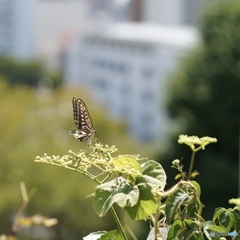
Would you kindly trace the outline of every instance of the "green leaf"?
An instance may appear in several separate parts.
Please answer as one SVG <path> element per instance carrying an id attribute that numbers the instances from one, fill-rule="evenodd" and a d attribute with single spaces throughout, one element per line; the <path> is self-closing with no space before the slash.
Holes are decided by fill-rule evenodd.
<path id="1" fill-rule="evenodd" d="M 208 239 L 211 240 L 215 238 L 212 238 L 212 235 L 211 237 L 208 231 L 212 231 L 222 233 L 220 232 L 225 232 L 225 229 L 219 226 L 215 225 L 216 224 L 210 221 L 208 221 L 204 223 L 203 227 L 203 231 Z"/>
<path id="2" fill-rule="evenodd" d="M 233 211 L 234 217 L 236 220 L 240 220 L 240 215 L 235 211 Z M 239 209 L 238 211 L 240 211 Z M 235 208 L 234 207 L 234 209 L 235 209 Z M 237 209 L 236 208 L 236 210 L 237 210 Z"/>
<path id="3" fill-rule="evenodd" d="M 145 184 L 140 184 L 142 185 L 138 185 L 139 191 L 139 199 L 137 203 L 137 204 L 132 207 L 125 207 L 125 209 L 128 213 L 131 218 L 135 220 L 142 220 L 140 219 L 146 220 L 149 216 L 150 214 L 155 212 L 156 210 L 156 204 L 153 196 L 151 191 L 151 187 Z"/>
<path id="4" fill-rule="evenodd" d="M 125 208 L 131 218 L 137 220 L 143 219 L 146 220 L 149 216 L 150 214 L 155 212 L 156 208 L 156 205 L 155 200 L 151 191 L 153 186 L 162 189 L 165 187 L 166 183 L 166 176 L 165 172 L 160 164 L 152 160 L 150 160 L 141 165 L 143 171 L 142 172 L 142 176 L 138 177 L 136 180 L 136 184 L 140 192 L 138 202 L 135 206 L 131 207 L 127 207 Z"/>
<path id="5" fill-rule="evenodd" d="M 236 210 L 240 211 L 240 206 L 236 206 L 235 205 L 234 210 Z"/>
<path id="6" fill-rule="evenodd" d="M 212 230 L 218 232 L 224 232 L 224 228 L 221 227 L 216 225 L 216 224 L 210 221 L 208 221 L 204 223 L 203 228 L 204 232 L 206 230 Z"/>
<path id="7" fill-rule="evenodd" d="M 174 219 L 175 215 L 176 217 L 177 212 L 180 208 L 183 202 L 188 198 L 189 194 L 185 192 L 181 189 L 180 189 L 173 194 L 168 197 L 166 201 L 166 220 L 168 224 L 171 224 Z"/>
<path id="8" fill-rule="evenodd" d="M 195 228 L 191 227 L 190 226 L 190 230 L 187 231 L 184 235 L 184 239 L 199 240 L 204 240 L 204 236 L 203 236 L 202 232 Z"/>
<path id="9" fill-rule="evenodd" d="M 225 232 L 229 232 L 231 229 L 234 223 L 234 216 L 232 212 L 228 210 L 225 211 L 220 214 L 219 221 L 219 225 L 225 229 Z"/>
<path id="10" fill-rule="evenodd" d="M 111 195 L 111 193 L 107 191 L 104 191 L 96 190 L 95 195 L 93 201 L 93 207 L 95 211 L 100 217 L 105 216 L 106 212 L 108 211 L 111 206 L 106 206 L 106 202 L 107 202 Z"/>
<path id="11" fill-rule="evenodd" d="M 199 172 L 195 170 L 195 171 L 191 173 L 191 179 L 192 179 L 199 175 Z"/>
<path id="12" fill-rule="evenodd" d="M 240 219 L 236 219 L 236 223 L 235 224 L 237 233 L 238 231 L 240 235 Z"/>
<path id="13" fill-rule="evenodd" d="M 235 228 L 235 230 L 240 233 L 240 216 L 237 212 L 233 211 L 234 218 L 235 224 L 234 222 Z"/>
<path id="14" fill-rule="evenodd" d="M 235 222 L 235 217 L 234 213 L 231 208 L 229 209 L 221 208 L 217 208 L 215 211 L 213 218 L 214 223 L 215 222 L 225 229 L 225 232 L 229 232 L 233 226 Z"/>
<path id="15" fill-rule="evenodd" d="M 194 201 L 188 204 L 187 205 L 184 209 L 185 212 L 186 210 L 186 215 L 185 217 L 191 218 L 195 218 L 196 216 L 196 214 L 201 215 L 202 207 L 202 203 L 201 203 L 199 198 L 195 198 L 197 199 L 194 199 Z"/>
<path id="16" fill-rule="evenodd" d="M 174 222 L 171 226 L 168 232 L 168 239 L 174 239 L 175 236 L 176 238 L 179 234 L 180 233 L 183 231 L 185 231 L 185 225 L 183 221 L 178 219 L 179 220 L 174 221 Z"/>
<path id="17" fill-rule="evenodd" d="M 191 184 L 193 184 L 197 190 L 197 197 L 200 198 L 201 192 L 201 188 L 199 184 L 195 181 L 191 181 Z"/>
<path id="18" fill-rule="evenodd" d="M 152 160 L 150 160 L 141 165 L 143 170 L 142 174 L 144 175 L 140 178 L 143 178 L 145 183 L 152 187 L 158 187 L 162 190 L 163 190 L 166 184 L 166 174 L 164 170 L 160 164 Z"/>
<path id="19" fill-rule="evenodd" d="M 96 240 L 100 238 L 102 236 L 108 232 L 106 231 L 97 231 L 99 232 L 94 232 L 87 235 L 88 236 L 83 237 L 83 240 Z"/>
<path id="20" fill-rule="evenodd" d="M 217 208 L 216 208 L 214 213 L 212 221 L 215 222 L 216 220 L 217 219 L 218 219 L 222 212 L 226 211 L 226 209 L 224 208 L 219 208 L 221 207 Z"/>
<path id="21" fill-rule="evenodd" d="M 142 169 L 138 161 L 134 158 L 130 156 L 126 155 L 121 155 L 115 158 L 111 161 L 114 166 L 118 169 L 120 173 L 126 173 L 133 177 L 134 179 L 142 174 Z"/>
<path id="22" fill-rule="evenodd" d="M 203 235 L 199 229 L 197 222 L 191 219 L 187 219 L 181 220 L 179 219 L 175 221 L 174 222 L 171 226 L 168 233 L 168 238 L 169 240 L 174 239 L 179 239 L 204 240 Z"/>
<path id="23" fill-rule="evenodd" d="M 123 236 L 116 230 L 111 230 L 113 231 L 110 231 L 105 234 L 98 239 L 99 240 L 124 240 Z"/>
<path id="24" fill-rule="evenodd" d="M 124 240 L 123 236 L 116 230 L 113 230 L 108 232 L 106 231 L 100 231 L 91 233 L 83 238 L 83 240 L 107 240 L 111 239 L 116 240 Z"/>
<path id="25" fill-rule="evenodd" d="M 196 220 L 186 218 L 186 219 L 183 220 L 185 224 L 190 226 L 191 225 L 197 227 L 198 226 L 197 223 L 199 222 L 194 221 Z"/>
<path id="26" fill-rule="evenodd" d="M 123 177 L 119 177 L 109 182 L 107 182 L 98 186 L 94 197 L 93 206 L 95 210 L 100 217 L 104 216 L 107 212 L 112 206 L 115 203 L 122 208 L 127 206 L 131 207 L 137 204 L 139 197 L 139 191 L 137 186 L 133 186 L 127 183 L 125 179 Z"/>

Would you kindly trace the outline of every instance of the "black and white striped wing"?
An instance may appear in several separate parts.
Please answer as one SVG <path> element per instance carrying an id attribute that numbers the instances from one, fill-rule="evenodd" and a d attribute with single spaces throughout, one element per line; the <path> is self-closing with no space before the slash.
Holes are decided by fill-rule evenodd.
<path id="1" fill-rule="evenodd" d="M 95 133 L 95 131 L 93 128 L 93 126 L 90 115 L 86 106 L 82 99 L 77 98 L 79 99 L 77 99 L 73 97 L 72 101 L 73 109 L 73 113 L 75 125 L 77 129 L 78 130 L 75 130 L 69 131 L 70 134 L 74 136 L 77 140 L 82 141 L 88 140 L 87 141 L 88 146 L 90 146 Z"/>

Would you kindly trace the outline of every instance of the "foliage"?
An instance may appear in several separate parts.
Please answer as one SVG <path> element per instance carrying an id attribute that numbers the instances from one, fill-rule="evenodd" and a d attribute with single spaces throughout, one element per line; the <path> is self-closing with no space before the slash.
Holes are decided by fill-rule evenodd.
<path id="1" fill-rule="evenodd" d="M 36 162 L 43 162 L 63 166 L 81 173 L 99 184 L 96 189 L 94 200 L 93 202 L 94 208 L 100 217 L 105 216 L 114 203 L 123 208 L 128 212 L 129 216 L 137 220 L 142 219 L 146 220 L 150 214 L 154 212 L 156 207 L 154 199 L 151 193 L 151 187 L 163 189 L 166 183 L 166 178 L 165 173 L 160 164 L 153 161 L 148 161 L 140 165 L 139 165 L 138 161 L 140 161 L 139 156 L 131 155 L 119 155 L 113 158 L 112 154 L 118 150 L 114 146 L 110 147 L 106 146 L 104 147 L 100 144 L 95 144 L 92 153 L 87 155 L 85 151 L 81 151 L 78 153 L 74 153 L 70 151 L 71 155 L 56 156 L 54 155 L 50 157 L 45 154 L 44 157 L 37 157 Z M 113 174 L 122 175 L 110 181 L 107 181 Z M 126 178 L 122 177 L 126 174 Z M 100 171 L 99 173 L 96 169 Z"/>
<path id="2" fill-rule="evenodd" d="M 43 63 L 42 62 L 38 60 L 24 61 L 20 61 L 16 59 L 5 57 L 1 57 L 0 60 L 0 75 L 6 79 L 11 85 L 27 85 L 32 87 L 49 88 L 57 87 L 61 85 L 61 74 L 58 73 L 50 74 L 48 72 L 44 67 Z"/>
<path id="3" fill-rule="evenodd" d="M 58 219 L 59 224 L 51 229 L 50 235 L 52 239 L 66 239 L 80 237 L 85 235 L 97 226 L 107 230 L 115 225 L 112 221 L 108 221 L 109 215 L 105 217 L 106 221 L 99 220 L 94 212 L 91 208 L 91 202 L 84 197 L 90 193 L 94 184 L 75 173 L 68 174 L 62 169 L 49 168 L 43 165 L 36 165 L 32 158 L 43 151 L 53 154 L 55 152 L 62 154 L 67 151 L 69 145 L 74 149 L 85 148 L 88 146 L 77 141 L 72 137 L 68 135 L 68 130 L 74 129 L 71 100 L 73 96 L 81 96 L 87 103 L 92 116 L 94 126 L 100 125 L 106 121 L 106 125 L 96 129 L 102 142 L 115 140 L 122 148 L 131 153 L 136 151 L 136 145 L 134 145 L 124 132 L 122 124 L 114 122 L 109 119 L 101 106 L 94 105 L 90 98 L 83 92 L 78 89 L 72 90 L 58 89 L 51 92 L 42 92 L 37 89 L 24 86 L 10 86 L 7 82 L 0 78 L 0 106 L 1 110 L 0 125 L 0 160 L 1 158 L 0 190 L 0 234 L 9 232 L 13 222 L 14 216 L 21 201 L 21 197 L 19 189 L 19 183 L 23 180 L 26 184 L 26 188 L 30 191 L 36 191 L 25 211 L 25 216 L 30 216 L 40 213 L 45 216 L 53 217 Z M 29 239 L 26 235 L 19 237 L 26 231 L 20 231 L 18 235 L 19 239 Z M 83 213 L 89 216 L 87 223 L 85 218 L 80 215 Z M 114 132 L 118 137 L 110 136 L 109 131 Z M 32 235 L 30 239 L 34 239 Z"/>
<path id="4" fill-rule="evenodd" d="M 214 5 L 205 9 L 200 26 L 201 43 L 185 60 L 181 61 L 180 67 L 174 74 L 169 83 L 167 105 L 167 109 L 172 119 L 173 128 L 171 140 L 165 154 L 161 154 L 161 162 L 166 169 L 169 159 L 179 156 L 180 152 L 183 160 L 188 159 L 188 151 L 182 152 L 180 148 L 174 144 L 176 137 L 181 132 L 185 132 L 188 134 L 204 135 L 209 134 L 221 139 L 214 147 L 200 155 L 201 160 L 197 164 L 198 171 L 205 172 L 204 176 L 198 176 L 207 194 L 203 194 L 203 202 L 213 210 L 218 205 L 225 205 L 230 197 L 237 195 L 238 161 L 240 110 L 239 106 L 240 98 L 239 90 L 240 88 L 240 73 L 239 69 L 240 53 L 239 43 L 240 39 L 240 33 L 238 30 L 240 23 L 240 6 L 239 1 L 215 1 Z M 216 193 L 224 189 L 224 194 L 220 199 Z M 226 168 L 229 174 L 227 181 L 222 177 L 226 172 Z M 205 161 L 205 159 L 210 159 L 210 161 Z"/>
<path id="5" fill-rule="evenodd" d="M 93 205 L 95 212 L 101 217 L 105 216 L 110 210 L 118 226 L 118 231 L 90 233 L 95 235 L 97 239 L 109 239 L 110 235 L 113 239 L 129 239 L 114 208 L 115 205 L 125 210 L 132 219 L 137 220 L 145 220 L 150 219 L 154 228 L 154 239 L 164 239 L 159 228 L 163 226 L 169 228 L 167 240 L 180 238 L 185 239 L 204 239 L 204 236 L 210 239 L 220 239 L 220 234 L 232 234 L 234 240 L 240 229 L 239 223 L 240 217 L 238 210 L 240 210 L 239 206 L 227 209 L 223 208 L 217 208 L 213 216 L 212 221 L 206 221 L 201 217 L 202 209 L 202 204 L 200 198 L 201 194 L 201 190 L 200 186 L 197 182 L 192 180 L 196 175 L 192 171 L 196 153 L 201 150 L 204 150 L 207 145 L 218 141 L 214 138 L 206 137 L 199 138 L 195 136 L 180 135 L 178 143 L 188 145 L 192 151 L 191 162 L 188 175 L 183 174 L 183 167 L 178 159 L 174 160 L 172 167 L 176 169 L 180 172 L 182 179 L 174 186 L 170 190 L 164 191 L 166 183 L 166 174 L 161 165 L 153 160 L 142 159 L 137 155 L 116 155 L 117 149 L 115 146 L 104 146 L 98 142 L 91 149 L 93 150 L 89 153 L 82 150 L 76 153 L 71 151 L 66 155 L 61 156 L 55 155 L 49 156 L 45 153 L 43 157 L 37 156 L 35 161 L 59 166 L 79 172 L 98 184 L 95 191 Z M 142 164 L 138 162 L 145 160 Z"/>
<path id="6" fill-rule="evenodd" d="M 97 214 L 101 217 L 105 216 L 108 211 L 111 210 L 123 239 L 127 239 L 126 233 L 125 233 L 113 206 L 114 204 L 122 208 L 124 208 L 130 217 L 135 220 L 146 220 L 149 216 L 149 215 L 154 213 L 156 209 L 156 202 L 153 194 L 150 190 L 157 189 L 163 190 L 166 183 L 166 175 L 160 164 L 151 160 L 146 161 L 140 165 L 139 162 L 141 160 L 138 155 L 120 155 L 114 156 L 118 149 L 114 146 L 103 146 L 102 144 L 96 143 L 89 154 L 85 151 L 82 150 L 77 153 L 70 151 L 68 155 L 58 156 L 53 155 L 49 156 L 45 153 L 43 157 L 37 156 L 35 161 L 61 166 L 78 172 L 86 176 L 98 184 L 94 196 L 93 206 Z"/>
<path id="7" fill-rule="evenodd" d="M 150 218 L 156 235 L 162 234 L 158 230 L 158 226 L 169 226 L 169 236 L 185 233 L 180 227 L 186 228 L 186 234 L 201 236 L 204 234 L 209 237 L 210 231 L 218 232 L 223 229 L 238 229 L 239 223 L 239 216 L 236 211 L 240 207 L 231 209 L 217 208 L 212 221 L 203 221 L 201 217 L 202 205 L 200 199 L 201 189 L 198 183 L 194 181 L 186 181 L 189 175 L 191 179 L 196 176 L 195 171 L 185 174 L 180 160 L 174 160 L 173 167 L 178 170 L 182 180 L 177 183 L 169 190 L 164 190 L 166 182 L 166 176 L 165 172 L 160 164 L 151 160 L 142 159 L 139 155 L 129 155 L 118 154 L 116 147 L 104 147 L 100 144 L 96 144 L 92 152 L 88 153 L 82 149 L 78 152 L 72 151 L 60 157 L 66 150 L 67 146 L 71 143 L 73 148 L 79 148 L 79 142 L 68 136 L 67 132 L 73 125 L 71 104 L 70 100 L 76 93 L 64 91 L 60 89 L 51 93 L 45 93 L 24 87 L 18 87 L 10 88 L 4 81 L 0 81 L 0 91 L 2 111 L 0 143 L 1 163 L 2 168 L 0 190 L 3 197 L 0 202 L 1 232 L 5 234 L 12 224 L 11 215 L 16 212 L 16 207 L 19 201 L 18 194 L 18 182 L 24 180 L 31 191 L 37 191 L 25 210 L 26 218 L 21 224 L 34 223 L 40 219 L 44 223 L 47 218 L 34 215 L 38 212 L 58 219 L 59 224 L 55 228 L 55 234 L 50 238 L 64 239 L 75 233 L 78 238 L 89 232 L 95 227 L 106 229 L 113 228 L 113 223 L 105 218 L 107 225 L 97 219 L 90 209 L 91 201 L 87 203 L 81 200 L 95 185 L 74 173 L 66 175 L 64 170 L 38 165 L 32 162 L 32 156 L 43 150 L 52 154 L 58 151 L 58 155 L 50 157 L 46 154 L 42 157 L 37 157 L 38 161 L 51 161 L 88 176 L 97 183 L 97 188 L 95 188 L 94 205 L 95 212 L 101 216 L 110 217 L 105 214 L 110 211 L 114 216 L 119 228 L 118 233 L 111 231 L 102 235 L 102 239 L 107 239 L 108 234 L 125 238 L 124 229 L 121 225 L 117 213 L 113 207 L 117 205 L 125 210 L 131 218 L 137 220 Z M 205 148 L 208 144 L 216 139 L 206 138 L 189 137 L 182 135 L 178 141 L 187 145 L 195 152 Z M 116 126 L 113 132 L 118 135 L 118 139 L 113 136 L 116 142 L 122 137 L 127 145 L 126 136 L 121 135 L 122 129 Z M 27 235 L 22 236 L 21 231 L 17 235 L 17 239 L 28 239 Z M 104 122 L 104 120 L 98 118 L 95 110 L 92 115 L 94 119 Z M 88 220 L 80 216 L 83 211 Z M 135 150 L 131 147 L 126 151 Z M 114 125 L 111 123 L 111 132 Z M 104 139 L 104 133 L 100 137 Z M 195 162 L 192 156 L 191 161 Z M 90 104 L 88 109 L 92 109 Z"/>

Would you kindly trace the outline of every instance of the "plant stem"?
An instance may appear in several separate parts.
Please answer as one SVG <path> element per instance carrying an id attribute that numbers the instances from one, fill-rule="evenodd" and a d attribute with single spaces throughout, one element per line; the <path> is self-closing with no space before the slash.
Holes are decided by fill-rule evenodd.
<path id="1" fill-rule="evenodd" d="M 193 151 L 192 153 L 191 160 L 188 173 L 188 179 L 186 180 L 190 180 L 191 175 L 193 168 L 195 157 L 195 153 L 197 152 Z"/>
<path id="2" fill-rule="evenodd" d="M 119 229 L 122 235 L 125 240 L 129 240 L 128 239 L 126 235 L 119 219 L 114 208 L 112 206 L 110 209 L 114 218 L 116 223 L 117 223 Z"/>
<path id="3" fill-rule="evenodd" d="M 155 215 L 154 230 L 154 235 L 157 240 L 157 235 L 158 237 L 160 233 L 161 236 L 159 229 L 158 222 L 160 214 L 160 210 L 161 202 L 162 201 L 158 200 L 157 206 L 156 210 L 157 208 Z"/>
<path id="4" fill-rule="evenodd" d="M 19 208 L 17 213 L 14 219 L 14 224 L 13 224 L 11 232 L 12 232 L 12 235 L 15 235 L 19 227 L 18 225 L 18 221 L 23 215 L 25 208 L 26 208 L 29 201 L 29 199 L 26 189 L 25 184 L 24 182 L 20 182 L 20 188 L 22 196 L 22 203 Z"/>

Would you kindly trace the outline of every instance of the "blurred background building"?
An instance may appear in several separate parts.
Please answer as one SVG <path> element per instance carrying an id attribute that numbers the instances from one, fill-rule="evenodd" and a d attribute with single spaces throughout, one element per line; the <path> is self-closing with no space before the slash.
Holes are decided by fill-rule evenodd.
<path id="1" fill-rule="evenodd" d="M 130 133 L 134 135 L 137 139 L 148 140 L 160 139 L 164 137 L 168 127 L 166 114 L 164 108 L 165 81 L 179 59 L 183 57 L 197 42 L 197 33 L 195 29 L 198 13 L 203 5 L 203 1 L 197 0 L 114 0 L 33 0 L 24 0 L 20 2 L 16 0 L 0 0 L 0 54 L 14 56 L 22 58 L 38 58 L 43 59 L 48 69 L 61 69 L 64 76 L 64 84 L 69 85 L 81 85 L 86 86 L 91 94 L 106 107 L 111 116 L 124 120 Z"/>
<path id="2" fill-rule="evenodd" d="M 13 57 L 24 59 L 28 59 L 34 56 L 34 45 L 33 30 L 32 17 L 31 4 L 31 0 L 25 0 L 21 1 L 15 0 L 0 0 L 0 56 L 4 56 L 7 55 Z"/>
<path id="3" fill-rule="evenodd" d="M 129 132 L 133 135 L 142 140 L 149 140 L 158 139 L 165 136 L 167 129 L 167 118 L 164 109 L 165 90 L 166 90 L 165 82 L 169 74 L 176 64 L 184 55 L 197 41 L 197 33 L 192 28 L 182 27 L 166 27 L 158 25 L 140 24 L 116 24 L 106 27 L 103 31 L 90 34 L 77 38 L 77 42 L 71 45 L 67 50 L 65 55 L 64 68 L 66 83 L 73 85 L 83 84 L 92 92 L 97 100 L 104 104 L 111 115 L 116 118 L 124 119 L 127 124 Z"/>
<path id="4" fill-rule="evenodd" d="M 71 85 L 76 85 L 80 83 L 88 88 L 98 101 L 104 104 L 110 114 L 114 117 L 124 119 L 127 124 L 128 131 L 138 139 L 145 140 L 150 140 L 163 139 L 168 129 L 168 120 L 164 109 L 165 85 L 168 76 L 175 67 L 179 59 L 183 57 L 197 42 L 197 30 L 193 27 L 196 22 L 196 17 L 201 5 L 202 1 L 131 1 L 91 1 L 89 8 L 92 16 L 95 16 L 97 21 L 91 23 L 85 33 L 77 36 L 73 39 L 72 44 L 65 49 L 63 65 L 65 82 Z"/>

